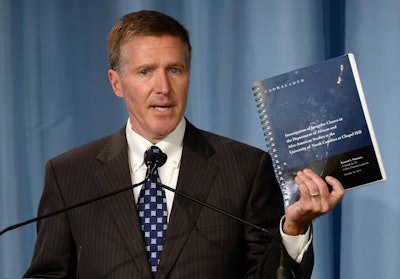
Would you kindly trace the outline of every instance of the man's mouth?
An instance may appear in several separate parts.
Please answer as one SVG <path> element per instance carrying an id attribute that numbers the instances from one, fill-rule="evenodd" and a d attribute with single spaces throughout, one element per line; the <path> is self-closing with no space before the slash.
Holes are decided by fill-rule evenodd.
<path id="1" fill-rule="evenodd" d="M 153 108 L 159 111 L 165 111 L 171 108 L 169 107 L 171 106 L 152 106 Z"/>

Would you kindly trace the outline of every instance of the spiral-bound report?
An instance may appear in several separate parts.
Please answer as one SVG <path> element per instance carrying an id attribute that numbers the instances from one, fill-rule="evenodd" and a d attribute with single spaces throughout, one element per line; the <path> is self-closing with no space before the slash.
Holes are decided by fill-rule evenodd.
<path id="1" fill-rule="evenodd" d="M 275 173 L 281 188 L 286 207 L 297 200 L 299 195 L 297 186 L 294 181 L 295 174 L 299 170 L 306 168 L 312 169 L 322 177 L 329 175 L 338 178 L 347 190 L 385 180 L 386 176 L 361 83 L 354 56 L 350 53 L 345 55 L 323 61 L 317 64 L 292 71 L 260 81 L 255 81 L 253 90 L 268 150 L 273 160 Z"/>

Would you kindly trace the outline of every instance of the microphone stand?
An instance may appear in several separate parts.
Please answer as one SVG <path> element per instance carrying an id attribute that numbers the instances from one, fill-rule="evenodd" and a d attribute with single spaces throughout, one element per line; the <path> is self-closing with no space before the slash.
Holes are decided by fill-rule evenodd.
<path id="1" fill-rule="evenodd" d="M 165 163 L 166 159 L 165 153 L 161 153 L 165 155 L 163 157 L 159 157 L 155 158 L 155 156 L 147 159 L 150 161 L 148 167 L 150 170 L 146 176 L 143 181 L 105 194 L 88 200 L 83 201 L 67 207 L 30 219 L 10 226 L 0 231 L 0 236 L 7 232 L 22 226 L 56 215 L 70 210 L 78 207 L 83 206 L 102 199 L 115 195 L 128 190 L 132 189 L 145 183 L 145 181 L 151 177 L 157 167 L 161 167 Z"/>
<path id="2" fill-rule="evenodd" d="M 0 231 L 0 236 L 5 233 L 9 231 L 28 224 L 56 215 L 70 210 L 78 207 L 83 206 L 102 199 L 112 196 L 131 189 L 143 184 L 148 178 L 151 174 L 150 172 L 150 174 L 146 176 L 144 180 L 138 183 L 119 189 L 100 196 L 81 202 L 75 204 L 46 214 L 41 215 L 37 217 L 27 220 L 23 222 L 12 225 Z"/>

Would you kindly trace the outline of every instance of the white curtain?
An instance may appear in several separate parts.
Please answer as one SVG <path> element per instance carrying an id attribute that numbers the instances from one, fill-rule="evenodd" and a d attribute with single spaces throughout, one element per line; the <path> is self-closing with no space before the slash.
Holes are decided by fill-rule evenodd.
<path id="1" fill-rule="evenodd" d="M 0 0 L 0 229 L 35 216 L 43 185 L 44 164 L 49 158 L 76 146 L 114 132 L 125 124 L 127 115 L 124 103 L 113 95 L 107 79 L 108 61 L 106 51 L 106 36 L 114 22 L 121 16 L 132 11 L 144 9 L 155 9 L 175 17 L 190 30 L 193 48 L 192 79 L 186 116 L 197 126 L 265 149 L 264 140 L 251 89 L 253 81 L 268 77 L 348 52 L 355 53 L 370 112 L 388 176 L 388 181 L 348 192 L 341 205 L 331 213 L 316 220 L 314 233 L 315 263 L 313 278 L 397 278 L 397 265 L 400 261 L 397 237 L 400 232 L 400 212 L 398 198 L 400 194 L 399 150 L 397 143 L 399 137 L 400 101 L 398 85 L 400 58 L 400 2 L 396 0 L 375 1 L 371 0 L 287 0 L 236 0 L 173 0 L 113 0 Z M 0 237 L 0 278 L 19 278 L 29 264 L 35 239 L 35 225 L 31 224 L 6 233 Z"/>

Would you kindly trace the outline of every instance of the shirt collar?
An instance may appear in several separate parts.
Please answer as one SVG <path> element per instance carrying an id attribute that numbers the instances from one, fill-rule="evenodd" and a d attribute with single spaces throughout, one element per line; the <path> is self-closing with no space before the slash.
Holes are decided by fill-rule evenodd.
<path id="1" fill-rule="evenodd" d="M 183 140 L 186 124 L 185 118 L 182 118 L 175 130 L 173 131 L 162 140 L 155 144 L 157 146 L 165 153 L 168 155 L 165 165 L 168 165 L 172 167 L 179 168 L 180 162 L 183 146 Z M 126 127 L 126 135 L 128 146 L 129 162 L 131 166 L 131 170 L 135 171 L 143 166 L 144 166 L 144 154 L 147 149 L 148 148 L 153 145 L 152 143 L 134 131 L 133 131 L 130 123 L 130 119 L 128 119 Z"/>

